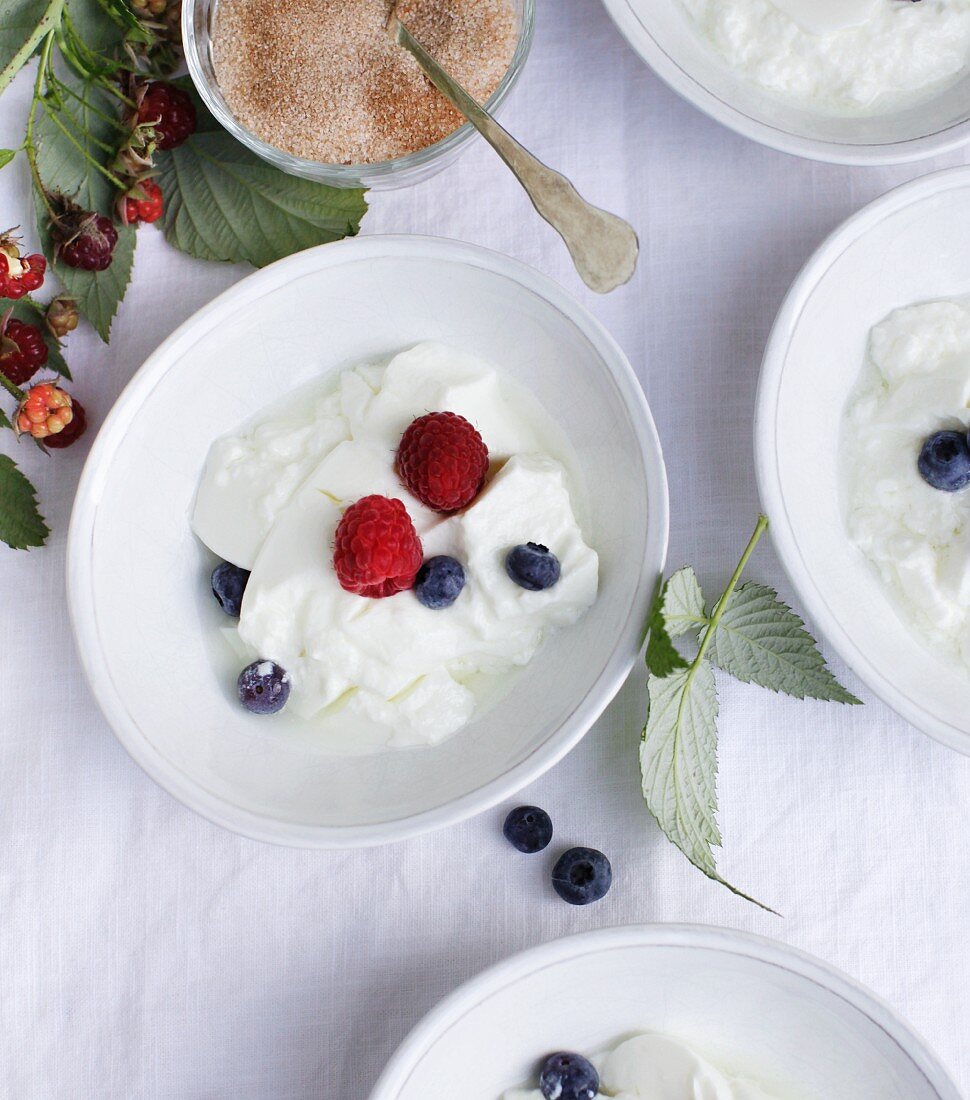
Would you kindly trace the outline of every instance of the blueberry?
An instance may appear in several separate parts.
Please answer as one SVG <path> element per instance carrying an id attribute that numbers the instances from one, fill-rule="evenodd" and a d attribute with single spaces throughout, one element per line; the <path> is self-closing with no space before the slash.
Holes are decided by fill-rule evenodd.
<path id="1" fill-rule="evenodd" d="M 465 584 L 465 572 L 460 562 L 450 556 L 440 555 L 431 558 L 424 562 L 417 575 L 414 588 L 417 599 L 426 607 L 434 610 L 443 609 L 452 605 L 461 593 Z"/>
<path id="2" fill-rule="evenodd" d="M 515 546 L 507 555 L 505 565 L 509 577 L 521 587 L 530 591 L 540 591 L 552 587 L 560 580 L 561 566 L 557 557 L 544 545 L 530 542 L 526 544 Z"/>
<path id="3" fill-rule="evenodd" d="M 215 568 L 211 576 L 211 583 L 213 594 L 224 612 L 228 615 L 236 617 L 240 615 L 241 606 L 246 587 L 250 576 L 250 572 L 228 562 L 224 561 Z"/>
<path id="4" fill-rule="evenodd" d="M 612 870 L 608 858 L 600 851 L 585 847 L 576 847 L 565 852 L 555 864 L 552 874 L 553 887 L 562 899 L 573 905 L 585 905 L 600 900 L 609 891 L 612 880 Z"/>
<path id="5" fill-rule="evenodd" d="M 970 485 L 970 447 L 965 433 L 954 431 L 939 431 L 928 437 L 923 444 L 918 459 L 918 468 L 922 477 L 931 487 L 948 492 L 960 491 Z"/>
<path id="6" fill-rule="evenodd" d="M 548 1057 L 543 1066 L 540 1076 L 540 1091 L 545 1100 L 595 1100 L 599 1090 L 599 1075 L 592 1063 L 581 1055 L 570 1052 L 559 1052 Z"/>
<path id="7" fill-rule="evenodd" d="M 239 699 L 248 710 L 257 714 L 272 714 L 281 710 L 287 702 L 290 692 L 290 680 L 285 670 L 271 660 L 258 660 L 245 667 L 238 677 L 237 686 Z"/>
<path id="8" fill-rule="evenodd" d="M 541 851 L 547 847 L 553 837 L 553 828 L 551 819 L 545 811 L 535 806 L 520 806 L 510 811 L 507 816 L 503 828 L 504 837 L 520 852 L 531 854 Z"/>

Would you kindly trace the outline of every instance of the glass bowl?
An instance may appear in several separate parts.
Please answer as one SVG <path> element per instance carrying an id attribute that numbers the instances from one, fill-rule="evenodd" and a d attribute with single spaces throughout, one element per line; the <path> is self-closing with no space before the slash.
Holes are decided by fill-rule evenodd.
<path id="1" fill-rule="evenodd" d="M 217 82 L 211 53 L 211 30 L 216 16 L 219 0 L 183 0 L 182 29 L 184 50 L 190 75 L 205 105 L 230 134 L 259 156 L 282 171 L 336 187 L 351 188 L 390 189 L 420 182 L 452 163 L 477 132 L 466 122 L 440 141 L 410 154 L 389 160 L 359 164 L 324 163 L 295 156 L 264 141 L 242 126 L 229 109 Z M 523 68 L 532 44 L 535 18 L 535 0 L 513 0 L 519 22 L 518 43 L 509 68 L 486 104 L 493 114 L 502 106 Z"/>

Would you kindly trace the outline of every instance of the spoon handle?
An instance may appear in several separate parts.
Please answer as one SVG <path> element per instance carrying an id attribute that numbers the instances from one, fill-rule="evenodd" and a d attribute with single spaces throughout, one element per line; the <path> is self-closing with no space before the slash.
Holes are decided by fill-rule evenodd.
<path id="1" fill-rule="evenodd" d="M 536 210 L 561 236 L 583 281 L 595 292 L 606 293 L 629 281 L 635 270 L 639 248 L 636 233 L 626 221 L 589 203 L 581 197 L 569 180 L 540 161 L 509 134 L 473 97 L 438 64 L 393 13 L 387 28 L 394 40 L 413 55 L 432 83 L 475 127 L 505 162 L 529 196 Z"/>

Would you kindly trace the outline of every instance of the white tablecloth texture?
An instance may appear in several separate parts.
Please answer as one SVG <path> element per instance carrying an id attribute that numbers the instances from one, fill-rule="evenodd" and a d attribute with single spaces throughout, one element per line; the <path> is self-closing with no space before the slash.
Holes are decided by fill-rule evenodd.
<path id="1" fill-rule="evenodd" d="M 67 620 L 63 575 L 65 540 L 77 479 L 94 432 L 81 444 L 48 458 L 4 432 L 0 441 L 34 479 L 54 533 L 47 547 L 27 554 L 0 548 L 0 1095 L 11 1100 L 178 1098 L 277 1100 L 330 1097 L 364 1100 L 391 1052 L 422 1015 L 457 984 L 513 952 L 570 932 L 632 922 L 701 921 L 765 934 L 813 953 L 874 989 L 924 1036 L 970 1096 L 970 761 L 936 744 L 891 713 L 828 651 L 837 672 L 865 701 L 863 709 L 800 703 L 722 679 L 720 793 L 724 875 L 785 914 L 772 918 L 709 882 L 663 839 L 640 799 L 637 746 L 642 720 L 642 668 L 575 752 L 521 795 L 552 812 L 559 842 L 599 846 L 613 859 L 614 887 L 603 903 L 579 910 L 557 901 L 538 862 L 515 856 L 500 837 L 504 806 L 459 826 L 396 846 L 337 854 L 262 845 L 223 831 L 176 803 L 130 762 L 98 712 L 80 670 Z M 669 566 L 692 563 L 712 592 L 725 582 L 759 510 L 752 460 L 752 412 L 760 358 L 773 317 L 791 280 L 814 247 L 850 213 L 899 182 L 970 159 L 970 153 L 894 169 L 854 169 L 809 163 L 759 147 L 721 128 L 676 97 L 634 56 L 596 0 L 540 0 L 535 48 L 505 116 L 510 129 L 599 203 L 631 219 L 645 246 L 635 281 L 604 299 L 583 289 L 562 246 L 491 151 L 479 143 L 449 170 L 413 189 L 374 195 L 363 231 L 441 235 L 479 243 L 522 259 L 562 282 L 605 323 L 631 358 L 658 422 L 669 471 L 672 512 Z M 96 426 L 146 355 L 183 320 L 247 272 L 185 258 L 148 227 L 141 229 L 134 280 L 107 347 L 87 328 L 68 341 L 76 391 Z M 0 224 L 29 223 L 26 172 L 19 164 L 0 172 Z M 30 87 L 24 73 L 1 101 L 0 146 L 18 145 Z M 754 558 L 748 574 L 792 593 L 767 541 Z"/>

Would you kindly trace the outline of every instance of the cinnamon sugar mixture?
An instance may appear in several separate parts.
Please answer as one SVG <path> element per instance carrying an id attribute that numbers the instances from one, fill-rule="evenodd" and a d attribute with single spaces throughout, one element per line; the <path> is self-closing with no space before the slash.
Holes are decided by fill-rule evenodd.
<path id="1" fill-rule="evenodd" d="M 212 36 L 213 62 L 218 83 L 230 110 L 244 127 L 272 145 L 301 157 L 327 163 L 367 163 L 398 157 L 433 144 L 457 128 L 464 120 L 426 80 L 414 59 L 389 39 L 384 27 L 392 6 L 391 0 L 220 0 Z M 443 67 L 482 102 L 491 95 L 508 69 L 517 43 L 518 21 L 511 0 L 403 0 L 397 7 L 400 18 Z"/>

